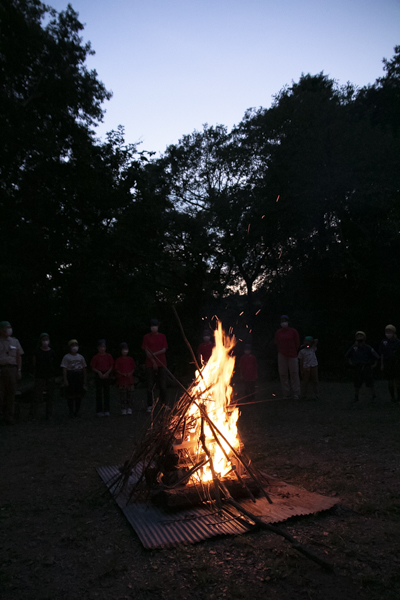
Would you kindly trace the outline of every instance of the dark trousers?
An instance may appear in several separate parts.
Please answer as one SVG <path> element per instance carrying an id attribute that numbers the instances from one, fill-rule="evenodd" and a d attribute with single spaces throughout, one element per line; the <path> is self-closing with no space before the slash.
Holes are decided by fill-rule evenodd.
<path id="1" fill-rule="evenodd" d="M 255 381 L 244 381 L 243 384 L 243 402 L 251 402 L 255 400 Z"/>
<path id="2" fill-rule="evenodd" d="M 363 383 L 365 383 L 366 387 L 373 388 L 374 383 L 373 378 L 373 371 L 371 365 L 367 365 L 359 364 L 360 365 L 355 365 L 354 370 L 354 385 L 356 392 L 361 388 Z"/>
<path id="3" fill-rule="evenodd" d="M 13 421 L 15 406 L 15 398 L 17 383 L 17 365 L 2 365 L 0 368 L 0 415 L 2 414 L 5 420 L 9 422 Z"/>
<path id="4" fill-rule="evenodd" d="M 43 401 L 43 397 L 45 393 L 46 411 L 46 418 L 51 417 L 53 410 L 53 400 L 55 384 L 55 380 L 53 376 L 52 378 L 47 379 L 35 378 L 34 397 L 30 409 L 30 414 L 35 417 L 37 414 L 38 405 Z"/>
<path id="5" fill-rule="evenodd" d="M 156 369 L 150 368 L 146 368 L 147 395 L 147 403 L 149 407 L 153 405 L 153 395 L 154 388 L 157 382 L 159 390 L 159 398 L 161 404 L 166 404 L 167 392 L 167 382 L 166 371 L 164 367 L 159 367 Z"/>
<path id="6" fill-rule="evenodd" d="M 400 378 L 399 367 L 397 361 L 393 360 L 384 360 L 384 375 L 388 382 L 388 387 L 392 402 L 399 402 L 400 400 L 399 396 L 400 386 Z"/>
<path id="7" fill-rule="evenodd" d="M 119 388 L 120 400 L 121 409 L 124 410 L 133 408 L 133 402 L 134 388 L 133 384 L 128 386 L 122 387 Z"/>
<path id="8" fill-rule="evenodd" d="M 66 394 L 68 403 L 69 413 L 70 417 L 78 416 L 81 404 L 82 398 L 85 392 L 84 389 L 84 374 L 82 370 L 77 371 L 67 371 L 68 386 L 66 389 Z"/>
<path id="9" fill-rule="evenodd" d="M 96 413 L 106 412 L 110 412 L 110 379 L 100 379 L 96 373 L 96 379 L 95 383 L 96 389 Z M 104 410 L 103 407 L 103 398 L 104 400 Z"/>

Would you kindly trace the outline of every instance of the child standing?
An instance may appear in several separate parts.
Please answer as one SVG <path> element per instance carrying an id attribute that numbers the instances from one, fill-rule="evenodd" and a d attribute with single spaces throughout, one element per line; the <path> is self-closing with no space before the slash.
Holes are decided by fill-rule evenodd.
<path id="1" fill-rule="evenodd" d="M 239 362 L 239 367 L 242 380 L 244 384 L 244 392 L 243 396 L 246 402 L 254 401 L 255 397 L 255 382 L 257 381 L 258 377 L 257 361 L 255 357 L 251 352 L 251 344 L 246 344 L 244 349 L 244 353 Z"/>
<path id="2" fill-rule="evenodd" d="M 359 392 L 364 382 L 371 392 L 371 400 L 375 400 L 376 396 L 374 388 L 373 375 L 373 368 L 376 367 L 379 357 L 378 355 L 372 347 L 366 344 L 366 334 L 362 331 L 357 331 L 355 337 L 355 344 L 350 347 L 345 356 L 349 363 L 354 369 L 354 385 L 355 391 L 354 402 L 359 401 Z"/>
<path id="3" fill-rule="evenodd" d="M 114 361 L 112 355 L 106 352 L 106 339 L 99 339 L 97 346 L 98 352 L 92 359 L 90 365 L 95 374 L 96 400 L 96 411 L 98 417 L 110 416 L 110 375 L 113 369 Z M 104 400 L 104 410 L 103 407 L 103 398 Z"/>
<path id="4" fill-rule="evenodd" d="M 63 369 L 63 380 L 66 391 L 70 418 L 79 416 L 79 412 L 82 398 L 85 392 L 87 383 L 86 362 L 83 356 L 78 353 L 79 345 L 77 339 L 73 339 L 68 342 L 69 352 L 62 358 L 61 366 Z"/>
<path id="5" fill-rule="evenodd" d="M 379 347 L 379 353 L 381 357 L 381 370 L 388 381 L 388 387 L 392 402 L 399 402 L 400 400 L 398 393 L 399 365 L 397 355 L 400 350 L 400 342 L 397 337 L 396 332 L 396 327 L 390 324 L 385 327 L 385 338 L 381 343 Z"/>
<path id="6" fill-rule="evenodd" d="M 117 375 L 117 383 L 120 395 L 121 415 L 132 414 L 134 383 L 133 374 L 135 370 L 135 363 L 132 357 L 128 356 L 129 348 L 127 343 L 124 342 L 120 344 L 121 355 L 116 359 L 114 367 Z"/>
<path id="7" fill-rule="evenodd" d="M 209 360 L 211 356 L 213 349 L 215 345 L 211 338 L 211 331 L 207 329 L 203 331 L 203 343 L 200 344 L 197 351 L 197 354 L 200 366 L 206 364 Z"/>
<path id="8" fill-rule="evenodd" d="M 300 364 L 300 373 L 302 380 L 302 388 L 303 386 L 302 395 L 303 399 L 307 398 L 308 383 L 311 382 L 313 386 L 313 391 L 315 399 L 319 399 L 318 378 L 318 362 L 316 354 L 318 339 L 315 339 L 311 336 L 306 336 L 304 340 L 304 344 L 298 355 L 298 357 Z"/>
<path id="9" fill-rule="evenodd" d="M 30 416 L 34 419 L 36 418 L 38 405 L 43 400 L 43 394 L 46 393 L 46 421 L 52 416 L 53 408 L 53 399 L 55 384 L 55 353 L 50 347 L 50 339 L 48 333 L 42 333 L 39 338 L 38 346 L 34 354 L 33 359 L 34 374 L 35 378 L 34 383 L 34 399 L 30 408 Z"/>

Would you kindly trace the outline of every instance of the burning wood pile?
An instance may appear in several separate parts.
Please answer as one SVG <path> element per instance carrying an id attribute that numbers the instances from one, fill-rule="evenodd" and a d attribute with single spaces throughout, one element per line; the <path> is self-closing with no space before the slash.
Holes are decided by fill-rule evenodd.
<path id="1" fill-rule="evenodd" d="M 154 407 L 151 424 L 136 447 L 130 459 L 125 462 L 117 479 L 112 481 L 113 493 L 117 495 L 122 492 L 128 502 L 153 502 L 166 509 L 181 509 L 200 504 L 208 507 L 222 517 L 223 513 L 230 519 L 238 520 L 250 530 L 261 528 L 286 538 L 296 550 L 326 569 L 333 570 L 331 565 L 308 550 L 285 531 L 265 521 L 245 508 L 240 502 L 240 498 L 247 498 L 256 503 L 256 497 L 262 495 L 273 504 L 265 488 L 269 481 L 268 477 L 257 471 L 246 454 L 238 435 L 237 424 L 239 412 L 232 402 L 232 388 L 230 384 L 234 368 L 235 360 L 231 353 L 236 340 L 224 335 L 220 322 L 215 332 L 215 347 L 207 364 L 198 366 L 192 350 L 192 356 L 198 368 L 194 381 L 188 389 L 181 386 L 184 393 L 172 409 L 166 406 Z M 175 311 L 185 340 L 189 346 L 178 317 Z"/>
<path id="2" fill-rule="evenodd" d="M 133 471 L 138 475 L 137 480 L 129 490 L 128 501 L 147 499 L 168 508 L 184 508 L 198 504 L 215 503 L 220 511 L 224 500 L 245 497 L 255 500 L 258 495 L 263 495 L 271 502 L 265 487 L 267 481 L 256 469 L 246 455 L 237 431 L 238 409 L 232 403 L 232 388 L 230 384 L 236 359 L 230 354 L 235 344 L 235 339 L 224 335 L 220 322 L 215 333 L 215 346 L 208 362 L 197 370 L 194 382 L 184 393 L 172 409 L 164 406 L 159 409 L 154 408 L 152 423 L 130 458 L 121 469 L 121 486 L 125 488 Z"/>

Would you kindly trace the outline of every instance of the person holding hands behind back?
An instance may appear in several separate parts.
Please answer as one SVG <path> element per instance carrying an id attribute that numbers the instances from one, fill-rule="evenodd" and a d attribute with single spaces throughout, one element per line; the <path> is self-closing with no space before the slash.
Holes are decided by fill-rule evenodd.
<path id="1" fill-rule="evenodd" d="M 87 367 L 85 359 L 82 355 L 78 353 L 79 345 L 77 339 L 72 339 L 68 342 L 69 352 L 63 358 L 61 364 L 63 371 L 63 381 L 67 398 L 70 418 L 78 417 L 82 398 L 86 390 L 87 382 Z"/>
<path id="2" fill-rule="evenodd" d="M 121 413 L 123 415 L 131 415 L 133 406 L 134 379 L 133 375 L 135 370 L 135 364 L 134 359 L 130 356 L 128 356 L 129 350 L 128 344 L 125 342 L 121 342 L 120 347 L 121 355 L 116 359 L 114 367 L 117 377 L 117 384 L 119 389 Z"/>
<path id="3" fill-rule="evenodd" d="M 158 331 L 160 323 L 157 319 L 152 319 L 150 323 L 150 333 L 145 334 L 143 338 L 142 347 L 146 354 L 146 370 L 147 392 L 147 412 L 151 412 L 153 404 L 153 390 L 156 380 L 159 387 L 160 401 L 162 405 L 166 404 L 167 391 L 166 370 L 167 363 L 165 354 L 168 347 L 166 336 Z"/>
<path id="4" fill-rule="evenodd" d="M 305 336 L 304 343 L 298 355 L 300 366 L 300 373 L 303 385 L 303 391 L 302 395 L 303 399 L 307 398 L 308 383 L 311 381 L 313 385 L 314 398 L 319 399 L 318 380 L 318 362 L 316 354 L 318 339 L 315 339 L 311 336 Z"/>
<path id="5" fill-rule="evenodd" d="M 299 365 L 298 362 L 298 352 L 300 344 L 300 339 L 297 330 L 289 326 L 289 317 L 286 315 L 282 315 L 280 320 L 281 328 L 276 331 L 274 339 L 278 352 L 278 370 L 284 399 L 290 398 L 290 386 L 293 395 L 293 399 L 298 400 L 300 395 Z"/>
<path id="6" fill-rule="evenodd" d="M 98 417 L 110 416 L 110 375 L 114 366 L 114 360 L 111 354 L 106 353 L 106 339 L 100 339 L 97 344 L 98 353 L 92 358 L 90 365 L 95 374 L 96 400 L 96 411 Z M 103 407 L 103 398 L 104 400 L 104 410 Z"/>

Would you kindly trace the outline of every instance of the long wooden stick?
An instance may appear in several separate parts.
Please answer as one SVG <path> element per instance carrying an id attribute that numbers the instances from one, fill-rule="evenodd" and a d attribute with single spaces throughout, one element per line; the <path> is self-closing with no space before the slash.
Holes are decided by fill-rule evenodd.
<path id="1" fill-rule="evenodd" d="M 172 305 L 172 309 L 178 322 L 179 327 L 185 342 L 190 352 L 197 370 L 201 373 L 201 370 L 194 352 L 189 342 L 186 337 L 182 324 L 176 309 L 175 305 Z"/>
<path id="2" fill-rule="evenodd" d="M 225 497 L 226 502 L 250 519 L 260 528 L 270 531 L 284 538 L 289 541 L 293 548 L 318 564 L 325 569 L 332 572 L 334 570 L 333 565 L 317 556 L 306 548 L 285 531 L 273 525 L 264 522 L 260 518 L 248 511 L 233 499 L 225 485 L 220 480 L 220 485 Z"/>
<path id="3" fill-rule="evenodd" d="M 204 426 L 204 418 L 202 417 L 201 425 L 201 429 L 200 440 L 203 448 L 208 458 L 210 464 L 210 468 L 212 473 L 213 482 L 215 493 L 215 499 L 218 508 L 220 512 L 222 509 L 219 486 L 219 480 L 215 472 L 212 458 L 209 450 L 206 445 L 205 439 Z"/>
<path id="4" fill-rule="evenodd" d="M 270 504 L 273 503 L 270 497 L 266 491 L 265 491 L 264 487 L 260 481 L 255 475 L 252 469 L 249 468 L 227 439 L 220 431 L 217 427 L 211 420 L 205 412 L 205 417 L 209 425 L 211 424 L 211 428 L 214 428 L 218 434 L 228 445 L 236 457 L 240 462 L 246 470 L 250 476 L 260 488 Z M 200 410 L 201 410 L 201 405 L 194 401 Z"/>
<path id="5" fill-rule="evenodd" d="M 237 469 L 233 469 L 233 471 L 236 476 L 238 480 L 241 484 L 243 488 L 245 488 L 249 496 L 253 502 L 257 502 L 254 496 L 248 487 L 245 483 L 240 475 L 237 471 Z M 228 455 L 218 437 L 213 427 L 210 427 L 211 429 L 215 440 L 219 446 L 228 462 L 232 462 L 231 461 Z M 210 422 L 209 425 L 210 426 Z"/>

